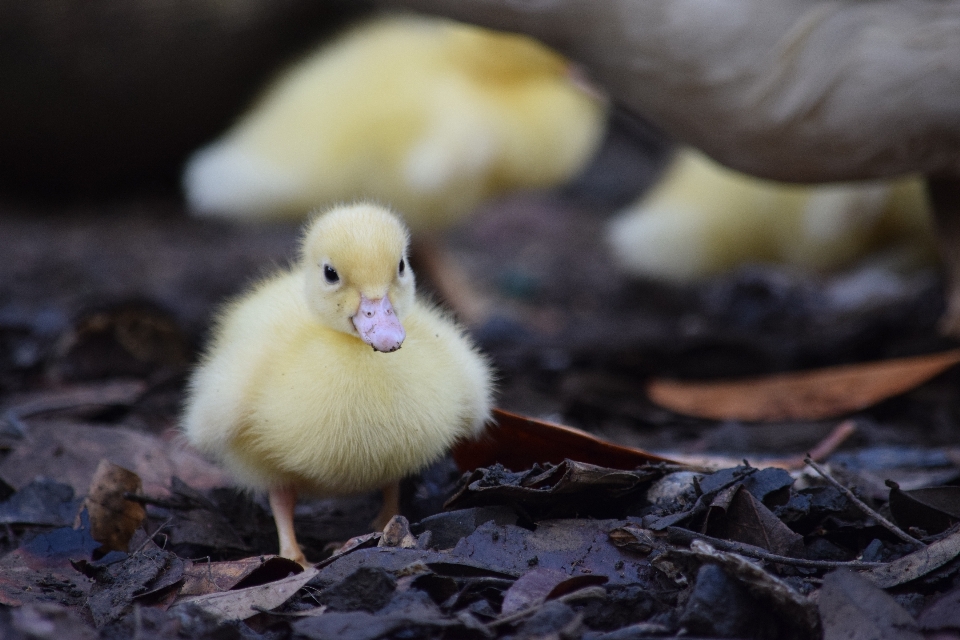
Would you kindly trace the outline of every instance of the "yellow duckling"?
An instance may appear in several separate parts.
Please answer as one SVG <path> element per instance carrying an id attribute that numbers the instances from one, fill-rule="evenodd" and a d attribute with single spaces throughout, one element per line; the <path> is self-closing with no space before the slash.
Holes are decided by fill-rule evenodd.
<path id="1" fill-rule="evenodd" d="M 337 207 L 313 220 L 305 230 L 300 261 L 292 268 L 267 279 L 223 309 L 210 346 L 191 380 L 182 426 L 189 441 L 200 450 L 217 457 L 245 488 L 267 491 L 279 534 L 281 556 L 306 563 L 293 531 L 293 510 L 298 494 L 337 495 L 384 488 L 384 506 L 374 525 L 380 529 L 398 509 L 397 481 L 442 456 L 454 441 L 478 434 L 490 416 L 492 385 L 491 368 L 457 325 L 432 306 L 416 299 L 414 276 L 407 262 L 408 231 L 396 216 L 380 206 L 359 204 Z"/>
<path id="2" fill-rule="evenodd" d="M 935 248 L 930 208 L 921 179 L 912 177 L 898 179 L 811 185 L 790 184 L 757 178 L 724 167 L 691 148 L 681 150 L 662 179 L 638 202 L 611 220 L 606 234 L 616 259 L 627 273 L 681 284 L 719 273 L 745 263 L 776 262 L 823 273 L 845 267 L 873 251 L 898 248 L 900 261 L 910 266 L 935 261 Z"/>
<path id="3" fill-rule="evenodd" d="M 184 170 L 184 189 L 189 206 L 196 214 L 249 219 L 304 217 L 310 210 L 357 198 L 373 199 L 404 212 L 413 234 L 445 228 L 461 219 L 485 199 L 514 189 L 549 187 L 567 180 L 586 164 L 598 146 L 604 130 L 604 103 L 574 78 L 569 61 L 530 38 L 428 17 L 394 16 L 370 20 L 320 48 L 282 75 L 224 137 L 195 153 Z"/>

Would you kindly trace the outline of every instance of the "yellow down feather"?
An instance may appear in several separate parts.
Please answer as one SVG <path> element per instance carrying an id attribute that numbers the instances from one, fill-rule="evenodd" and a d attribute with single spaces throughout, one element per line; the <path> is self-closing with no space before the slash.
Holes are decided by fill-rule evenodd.
<path id="1" fill-rule="evenodd" d="M 360 198 L 372 199 L 403 212 L 413 231 L 443 228 L 457 221 L 485 199 L 512 189 L 551 186 L 571 178 L 593 155 L 604 129 L 604 105 L 572 81 L 568 61 L 528 37 L 490 31 L 433 17 L 383 17 L 361 25 L 311 54 L 280 77 L 222 139 L 197 152 L 187 164 L 183 182 L 189 206 L 199 214 L 238 218 L 301 217 L 315 208 Z"/>
<path id="2" fill-rule="evenodd" d="M 623 211 L 608 224 L 607 237 L 617 262 L 630 274 L 673 282 L 685 282 L 720 273 L 743 263 L 774 262 L 822 272 L 840 269 L 877 250 L 899 248 L 901 262 L 912 264 L 934 261 L 935 252 L 930 209 L 921 178 L 907 177 L 894 180 L 814 185 L 799 185 L 759 179 L 725 168 L 693 149 L 681 149 L 662 179 L 636 204 Z"/>

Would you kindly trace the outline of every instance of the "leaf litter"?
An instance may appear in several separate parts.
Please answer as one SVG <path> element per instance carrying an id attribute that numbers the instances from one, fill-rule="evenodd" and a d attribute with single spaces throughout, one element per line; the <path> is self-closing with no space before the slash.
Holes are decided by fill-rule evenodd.
<path id="1" fill-rule="evenodd" d="M 907 288 L 906 313 L 875 305 L 869 316 L 833 315 L 802 288 L 738 275 L 723 283 L 733 302 L 703 294 L 708 310 L 682 322 L 647 316 L 618 328 L 596 323 L 596 315 L 517 345 L 507 328 L 477 335 L 504 373 L 500 427 L 481 443 L 466 445 L 404 485 L 404 514 L 381 533 L 364 528 L 378 508 L 373 495 L 300 504 L 295 523 L 314 566 L 306 570 L 275 555 L 276 535 L 265 501 L 233 490 L 220 470 L 178 445 L 174 429 L 188 343 L 173 314 L 135 301 L 71 315 L 59 337 L 31 322 L 0 326 L 4 423 L 0 427 L 0 627 L 2 637 L 155 638 L 586 638 L 590 640 L 677 636 L 761 638 L 905 637 L 960 630 L 956 611 L 959 549 L 954 492 L 960 458 L 951 442 L 954 406 L 944 399 L 957 381 L 948 353 L 905 363 L 895 347 L 880 353 L 859 335 L 901 337 L 900 346 L 918 340 L 936 315 L 923 296 L 936 288 Z M 655 405 L 642 393 L 650 379 L 757 378 L 776 371 L 813 369 L 876 362 L 786 385 L 794 396 L 772 424 L 743 424 L 757 414 L 727 413 L 720 422 L 682 415 Z M 796 391 L 844 383 L 858 388 L 841 401 L 822 403 Z M 752 411 L 762 404 L 755 390 L 728 386 L 726 394 Z M 806 452 L 860 502 L 804 466 Z M 909 544 L 879 522 L 887 518 L 921 544 Z M 598 294 L 641 298 L 654 300 L 616 285 Z M 944 344 L 927 342 L 901 353 L 943 351 Z M 592 336 L 623 335 L 614 350 Z M 823 419 L 825 405 L 849 420 Z M 558 316 L 545 309 L 540 326 Z"/>

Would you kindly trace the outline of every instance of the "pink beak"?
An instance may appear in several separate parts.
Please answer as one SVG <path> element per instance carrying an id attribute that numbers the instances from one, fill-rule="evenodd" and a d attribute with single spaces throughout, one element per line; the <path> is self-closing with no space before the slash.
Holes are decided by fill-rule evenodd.
<path id="1" fill-rule="evenodd" d="M 405 338 L 405 330 L 396 315 L 388 296 L 372 300 L 361 294 L 361 299 L 359 309 L 352 319 L 355 327 L 363 341 L 372 346 L 375 351 L 390 353 L 400 348 Z"/>

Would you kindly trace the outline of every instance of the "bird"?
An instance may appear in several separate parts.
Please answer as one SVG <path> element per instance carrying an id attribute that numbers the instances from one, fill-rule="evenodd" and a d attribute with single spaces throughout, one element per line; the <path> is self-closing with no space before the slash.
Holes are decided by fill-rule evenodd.
<path id="1" fill-rule="evenodd" d="M 725 0 L 707 3 L 691 0 L 377 0 L 379 8 L 413 10 L 534 37 L 578 63 L 620 108 L 641 115 L 680 143 L 697 148 L 726 166 L 758 177 L 792 182 L 813 183 L 876 179 L 919 173 L 926 181 L 945 270 L 948 307 L 940 326 L 946 333 L 960 337 L 960 37 L 960 0 Z"/>
<path id="2" fill-rule="evenodd" d="M 490 419 L 494 381 L 491 365 L 456 323 L 435 306 L 415 297 L 415 277 L 408 263 L 409 232 L 397 214 L 377 204 L 360 202 L 337 206 L 318 215 L 305 226 L 299 259 L 290 267 L 269 276 L 223 307 L 214 325 L 210 343 L 190 378 L 181 422 L 183 435 L 196 449 L 219 460 L 242 488 L 268 494 L 278 533 L 281 556 L 307 565 L 293 528 L 293 510 L 299 495 L 331 496 L 383 489 L 384 504 L 373 526 L 380 530 L 398 510 L 398 481 L 441 457 L 453 443 L 479 435 Z"/>
<path id="3" fill-rule="evenodd" d="M 443 297 L 457 299 L 456 290 L 465 277 L 444 286 L 456 261 L 440 253 L 439 234 L 464 219 L 484 201 L 515 190 L 545 188 L 567 181 L 586 165 L 599 146 L 605 130 L 605 99 L 580 78 L 571 62 L 530 38 L 493 31 L 438 18 L 401 15 L 372 17 L 314 50 L 279 75 L 247 112 L 217 140 L 193 153 L 184 167 L 183 188 L 188 208 L 197 215 L 243 220 L 304 217 L 313 209 L 359 198 L 370 199 L 404 212 L 418 251 L 422 248 L 435 254 L 422 261 Z"/>
<path id="4" fill-rule="evenodd" d="M 810 185 L 803 185 L 757 178 L 725 167 L 692 148 L 680 148 L 660 180 L 639 201 L 623 209 L 606 224 L 606 239 L 619 267 L 631 275 L 677 284 L 688 284 L 744 264 L 765 262 L 789 265 L 812 273 L 830 273 L 883 251 L 895 266 L 910 268 L 934 263 L 936 251 L 927 195 L 920 177 Z"/>

